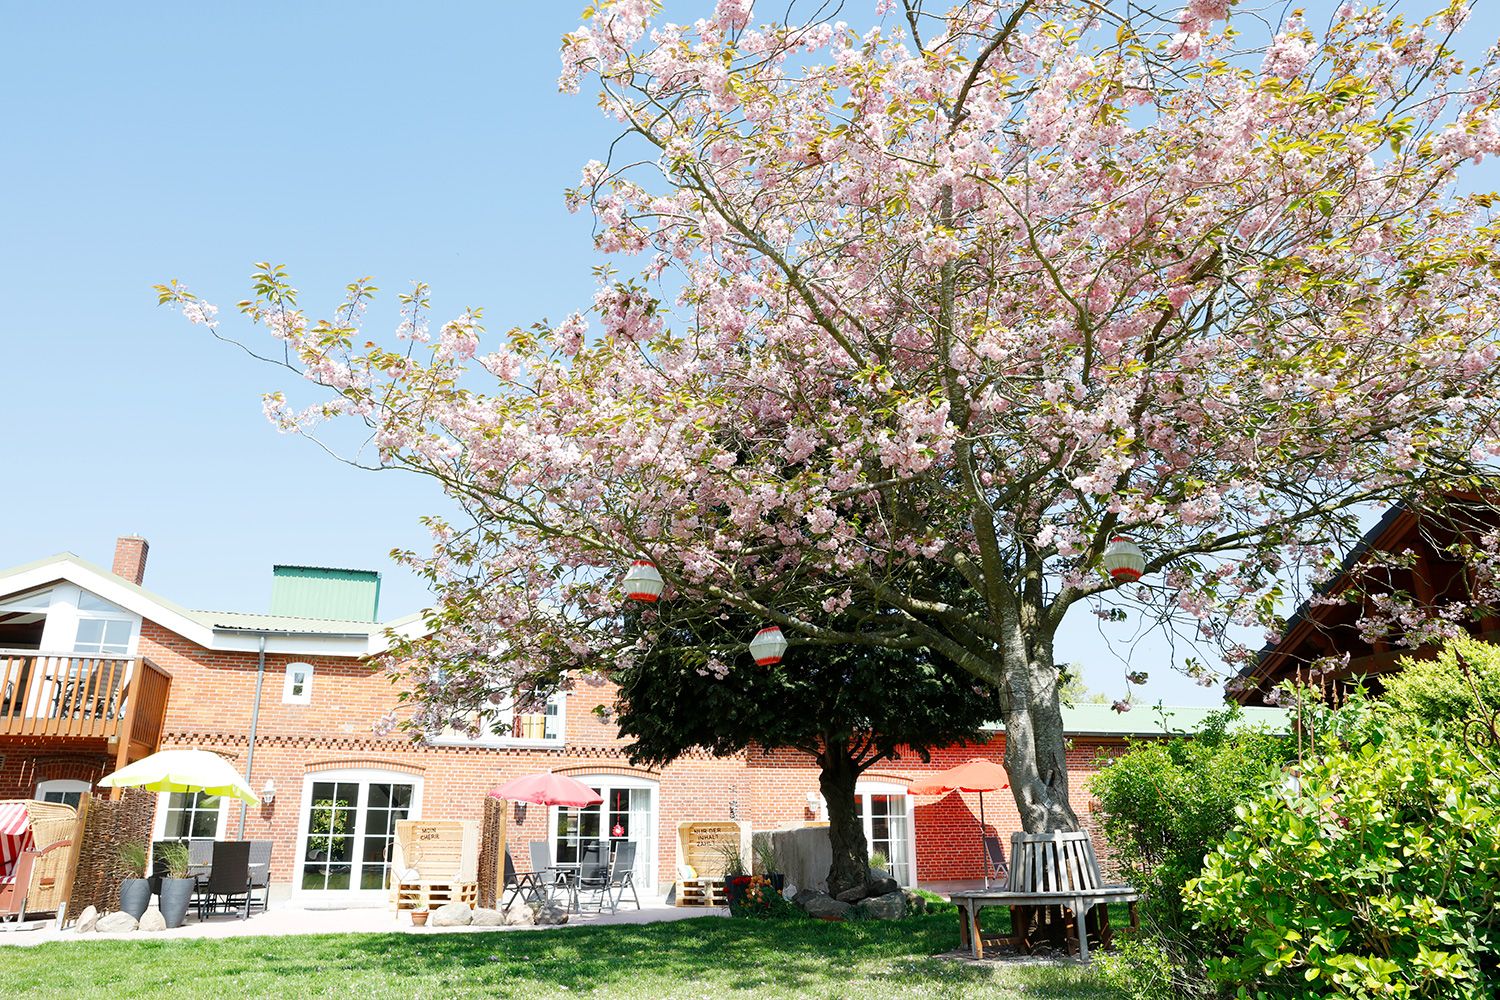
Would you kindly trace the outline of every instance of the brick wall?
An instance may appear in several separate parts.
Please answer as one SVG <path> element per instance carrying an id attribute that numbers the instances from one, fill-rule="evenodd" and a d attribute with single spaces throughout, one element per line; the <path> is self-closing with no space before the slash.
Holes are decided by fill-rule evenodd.
<path id="1" fill-rule="evenodd" d="M 359 767 L 396 770 L 422 778 L 422 817 L 480 820 L 485 793 L 510 778 L 548 769 L 573 775 L 626 774 L 658 781 L 657 864 L 661 885 L 674 880 L 678 822 L 735 818 L 751 821 L 757 830 L 794 825 L 816 818 L 806 795 L 819 789 L 813 760 L 795 751 L 757 748 L 724 759 L 695 754 L 655 772 L 631 767 L 615 727 L 596 718 L 593 707 L 613 701 L 611 685 L 582 683 L 565 699 L 565 746 L 559 749 L 519 747 L 415 746 L 403 734 L 376 735 L 373 724 L 396 704 L 396 690 L 386 676 L 363 663 L 349 659 L 268 654 L 250 783 L 258 790 L 273 779 L 277 792 L 274 803 L 244 810 L 243 836 L 274 841 L 272 876 L 277 883 L 294 881 L 296 842 L 304 785 L 319 770 Z M 256 686 L 257 660 L 255 652 L 211 652 L 147 620 L 143 626 L 139 651 L 174 675 L 163 735 L 163 747 L 199 747 L 225 753 L 244 774 L 248 763 L 248 736 Z M 982 874 L 977 795 L 958 794 L 914 801 L 917 876 L 924 881 L 977 878 Z M 29 797 L 38 781 L 66 777 L 96 780 L 114 766 L 110 757 L 10 749 L 0 749 L 0 797 Z M 978 756 L 1003 758 L 1003 736 L 985 745 L 942 749 L 925 764 L 913 753 L 875 766 L 865 779 L 899 785 Z M 1078 739 L 1068 753 L 1074 809 L 1089 822 L 1086 780 L 1101 749 L 1118 754 L 1122 744 Z M 531 805 L 510 815 L 510 843 L 517 866 L 527 866 L 527 841 L 548 839 L 549 809 Z M 1006 843 L 1019 821 L 1008 790 L 985 796 L 986 826 Z M 283 704 L 282 695 L 286 664 L 310 662 L 314 669 L 311 704 Z M 227 836 L 241 835 L 241 806 L 233 802 L 227 816 Z"/>

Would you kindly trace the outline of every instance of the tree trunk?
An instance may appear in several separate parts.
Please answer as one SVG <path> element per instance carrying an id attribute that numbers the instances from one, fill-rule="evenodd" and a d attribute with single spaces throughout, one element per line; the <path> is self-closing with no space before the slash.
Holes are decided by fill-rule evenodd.
<path id="1" fill-rule="evenodd" d="M 826 747 L 820 757 L 820 788 L 827 805 L 832 858 L 827 880 L 829 893 L 834 895 L 851 888 L 864 885 L 868 878 L 868 853 L 861 820 L 857 812 L 855 788 L 860 771 L 843 742 L 834 742 Z"/>
<path id="2" fill-rule="evenodd" d="M 1079 824 L 1069 800 L 1069 780 L 1066 757 L 1066 741 L 1057 686 L 1058 672 L 1051 661 L 1050 648 L 1042 648 L 1027 656 L 1023 646 L 1005 657 L 1002 717 L 1006 728 L 1005 764 L 1024 831 L 1033 833 L 1078 830 Z"/>

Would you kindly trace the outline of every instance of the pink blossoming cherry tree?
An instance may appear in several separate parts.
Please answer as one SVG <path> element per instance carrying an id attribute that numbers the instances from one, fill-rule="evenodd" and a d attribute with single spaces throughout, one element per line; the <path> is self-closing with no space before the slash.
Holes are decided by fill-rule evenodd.
<path id="1" fill-rule="evenodd" d="M 328 416 L 366 423 L 380 462 L 433 476 L 466 516 L 433 522 L 434 551 L 410 557 L 434 582 L 433 633 L 402 648 L 418 730 L 484 724 L 486 710 L 518 693 L 523 702 L 636 655 L 654 641 L 652 604 L 625 599 L 622 577 L 637 559 L 655 564 L 679 630 L 690 613 L 711 673 L 751 668 L 729 619 L 779 626 L 788 642 L 933 650 L 999 690 L 1013 793 L 1026 830 L 1073 829 L 1053 647 L 1060 628 L 1126 610 L 1245 658 L 1237 627 L 1276 625 L 1288 593 L 1348 545 L 1360 511 L 1399 500 L 1435 506 L 1454 490 L 1474 490 L 1500 448 L 1496 406 L 1500 267 L 1489 197 L 1464 193 L 1463 166 L 1500 151 L 1496 58 L 1465 66 L 1452 50 L 1468 4 L 1435 0 L 1421 18 L 1351 1 L 1317 25 L 1279 5 L 1202 0 L 1160 6 L 1104 0 L 971 0 L 940 11 L 919 0 L 845 4 L 851 24 L 817 19 L 827 6 L 721 0 L 690 25 L 663 22 L 653 0 L 601 0 L 562 44 L 564 90 L 590 89 L 623 133 L 608 162 L 589 162 L 569 204 L 595 214 L 598 251 L 637 263 L 604 271 L 590 307 L 486 343 L 477 310 L 429 330 L 426 287 L 400 295 L 396 343 L 368 343 L 362 315 L 376 289 L 361 279 L 332 317 L 309 318 L 282 268 L 262 264 L 242 313 L 285 343 L 275 352 L 321 390 L 306 410 L 273 393 L 265 406 L 282 430 L 310 433 Z M 1106 569 L 1105 550 L 1123 536 L 1144 554 L 1139 581 Z M 224 337 L 213 309 L 174 281 L 161 296 Z"/>

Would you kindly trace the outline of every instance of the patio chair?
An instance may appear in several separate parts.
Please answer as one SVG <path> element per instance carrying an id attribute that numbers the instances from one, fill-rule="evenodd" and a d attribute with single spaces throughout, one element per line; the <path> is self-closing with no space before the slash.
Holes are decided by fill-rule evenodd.
<path id="1" fill-rule="evenodd" d="M 211 869 L 213 856 L 213 846 L 215 842 L 213 838 L 190 838 L 188 842 L 189 858 L 189 874 L 193 876 L 207 875 Z"/>
<path id="2" fill-rule="evenodd" d="M 1007 865 L 1001 840 L 998 836 L 985 834 L 983 840 L 985 854 L 986 877 L 990 879 L 1001 880 L 1008 878 L 1009 870 Z"/>
<path id="3" fill-rule="evenodd" d="M 251 895 L 250 858 L 251 843 L 247 841 L 220 841 L 213 844 L 212 866 L 207 878 L 201 884 L 198 891 L 199 919 L 203 919 L 207 910 L 217 909 L 219 902 L 234 906 L 236 899 L 243 898 L 241 919 L 248 918 Z"/>
<path id="4" fill-rule="evenodd" d="M 269 873 L 273 842 L 269 840 L 251 840 L 250 845 L 249 862 L 251 885 L 251 890 L 262 890 L 261 908 L 264 913 L 269 909 Z"/>
<path id="5" fill-rule="evenodd" d="M 546 840 L 530 841 L 529 846 L 530 863 L 536 883 L 545 891 L 547 899 L 551 898 L 552 891 L 558 887 L 566 885 L 566 873 L 551 863 L 550 843 Z"/>
<path id="6" fill-rule="evenodd" d="M 617 912 L 625 890 L 629 888 L 637 909 L 641 908 L 633 877 L 636 849 L 636 844 L 624 840 L 617 845 L 607 866 L 596 866 L 591 873 L 586 869 L 579 874 L 579 891 L 593 893 L 597 900 L 597 912 L 602 913 L 607 901 L 612 914 Z"/>

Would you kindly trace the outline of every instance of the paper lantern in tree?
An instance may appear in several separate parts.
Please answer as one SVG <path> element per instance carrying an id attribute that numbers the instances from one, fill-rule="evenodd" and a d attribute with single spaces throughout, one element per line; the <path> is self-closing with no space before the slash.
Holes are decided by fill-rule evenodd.
<path id="1" fill-rule="evenodd" d="M 1139 579 L 1145 571 L 1145 560 L 1143 552 L 1135 543 L 1125 536 L 1113 537 L 1101 556 L 1105 569 L 1114 580 L 1122 582 L 1131 582 Z"/>
<path id="2" fill-rule="evenodd" d="M 756 663 L 763 666 L 772 665 L 780 662 L 788 644 L 780 628 L 775 625 L 759 630 L 749 644 L 749 649 Z"/>
<path id="3" fill-rule="evenodd" d="M 643 560 L 636 560 L 632 564 L 624 579 L 625 592 L 630 599 L 646 602 L 655 602 L 660 596 L 664 587 L 663 579 L 653 562 Z"/>

